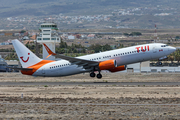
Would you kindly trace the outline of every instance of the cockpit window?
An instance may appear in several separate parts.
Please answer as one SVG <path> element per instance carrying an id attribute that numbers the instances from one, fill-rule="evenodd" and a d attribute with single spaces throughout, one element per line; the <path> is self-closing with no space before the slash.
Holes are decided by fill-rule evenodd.
<path id="1" fill-rule="evenodd" d="M 169 45 L 167 45 L 161 45 L 161 47 L 165 47 Z"/>

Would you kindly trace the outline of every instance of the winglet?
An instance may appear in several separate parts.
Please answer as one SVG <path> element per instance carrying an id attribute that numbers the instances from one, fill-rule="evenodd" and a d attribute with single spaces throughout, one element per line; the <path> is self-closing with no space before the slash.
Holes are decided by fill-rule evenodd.
<path id="1" fill-rule="evenodd" d="M 48 46 L 44 43 L 43 44 L 45 48 L 49 54 L 46 58 L 47 58 L 52 55 L 57 55 L 55 53 L 50 50 Z"/>

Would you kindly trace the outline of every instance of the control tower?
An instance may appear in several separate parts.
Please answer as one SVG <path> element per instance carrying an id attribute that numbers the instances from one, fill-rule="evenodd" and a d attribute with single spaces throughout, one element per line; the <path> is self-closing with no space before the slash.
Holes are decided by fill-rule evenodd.
<path id="1" fill-rule="evenodd" d="M 56 24 L 54 23 L 43 23 L 42 25 L 41 23 L 40 29 L 39 27 L 40 33 L 38 37 L 37 35 L 37 43 L 45 43 L 52 51 L 53 52 L 55 53 L 55 45 L 56 43 L 60 43 L 61 41 L 61 39 L 56 35 L 58 35 L 57 32 L 58 29 Z M 55 60 L 55 57 L 53 56 L 51 56 L 47 58 L 45 58 L 49 55 L 44 46 L 43 47 L 43 59 L 51 60 Z"/>

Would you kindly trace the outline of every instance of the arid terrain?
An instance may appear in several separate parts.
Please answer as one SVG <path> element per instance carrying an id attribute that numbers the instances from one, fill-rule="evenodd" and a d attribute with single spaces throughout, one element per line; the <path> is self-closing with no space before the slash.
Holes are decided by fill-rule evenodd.
<path id="1" fill-rule="evenodd" d="M 113 74 L 107 73 L 103 73 L 103 77 L 101 80 L 94 78 L 94 79 L 89 77 L 89 74 L 83 74 L 65 77 L 39 77 L 25 76 L 20 73 L 0 73 L 0 119 L 13 119 L 17 120 L 22 119 L 108 119 L 116 120 L 123 119 L 163 119 L 161 120 L 170 119 L 180 119 L 180 85 L 143 85 L 139 83 L 154 82 L 180 82 L 180 74 L 176 73 L 161 74 L 161 73 L 154 74 L 148 73 L 149 74 L 133 73 L 117 73 Z M 137 82 L 137 85 L 127 85 L 115 84 L 118 83 L 123 83 L 128 82 L 130 83 Z M 47 83 L 47 85 L 32 85 L 29 83 Z M 48 83 L 57 82 L 57 85 L 48 84 Z M 60 83 L 67 83 L 63 84 Z M 96 84 L 101 83 L 103 84 Z M 110 83 L 112 84 L 105 84 Z"/>

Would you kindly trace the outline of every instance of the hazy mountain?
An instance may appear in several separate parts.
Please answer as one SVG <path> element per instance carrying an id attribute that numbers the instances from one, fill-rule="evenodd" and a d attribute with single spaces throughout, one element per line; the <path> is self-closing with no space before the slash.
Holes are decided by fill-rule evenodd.
<path id="1" fill-rule="evenodd" d="M 20 29 L 24 28 L 33 29 L 38 29 L 36 28 L 39 24 L 39 20 L 41 22 L 47 21 L 49 16 L 52 16 L 56 18 L 54 21 L 62 28 L 113 28 L 145 28 L 150 29 L 154 28 L 154 23 L 160 28 L 180 28 L 180 10 L 179 8 L 180 4 L 179 0 L 0 0 L 0 29 Z M 52 15 L 58 15 L 62 13 L 62 16 L 57 17 Z M 19 17 L 19 18 L 13 18 L 9 21 L 10 18 L 5 17 Z M 26 17 L 28 16 L 41 16 L 39 17 Z M 72 16 L 66 18 L 67 15 Z M 26 21 L 22 19 L 27 18 Z M 92 15 L 94 16 L 87 16 Z M 20 17 L 19 16 L 24 16 Z"/>
<path id="2" fill-rule="evenodd" d="M 166 7 L 167 6 L 174 8 L 179 8 L 180 3 L 179 0 L 147 0 L 149 1 L 143 0 L 0 0 L 0 17 L 20 16 L 23 15 L 32 15 L 36 16 L 47 15 L 57 14 L 62 13 L 70 15 L 79 15 L 84 14 L 82 15 L 88 14 L 86 15 L 93 14 L 105 14 L 111 12 L 112 9 L 116 9 L 132 7 L 151 7 L 159 5 Z"/>

